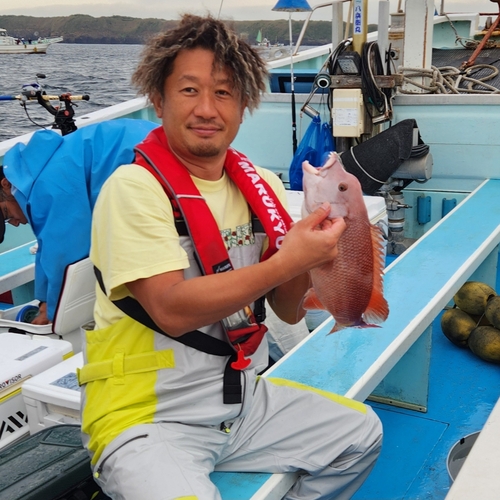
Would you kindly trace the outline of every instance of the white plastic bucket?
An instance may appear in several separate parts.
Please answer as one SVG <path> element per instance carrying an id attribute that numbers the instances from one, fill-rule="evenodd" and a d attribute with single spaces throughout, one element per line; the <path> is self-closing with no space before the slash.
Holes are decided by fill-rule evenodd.
<path id="1" fill-rule="evenodd" d="M 447 459 L 447 468 L 450 479 L 450 483 L 454 482 L 457 476 L 476 440 L 479 434 L 479 430 L 462 438 L 454 444 L 449 453 Z"/>

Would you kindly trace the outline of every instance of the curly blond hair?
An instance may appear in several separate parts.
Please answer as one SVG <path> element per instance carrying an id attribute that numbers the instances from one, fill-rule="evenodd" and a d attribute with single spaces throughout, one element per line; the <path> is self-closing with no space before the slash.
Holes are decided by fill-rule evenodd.
<path id="1" fill-rule="evenodd" d="M 223 22 L 210 16 L 204 17 L 187 14 L 182 17 L 177 27 L 157 35 L 150 40 L 143 51 L 142 56 L 137 68 L 132 77 L 132 82 L 138 89 L 140 94 L 146 95 L 151 102 L 156 95 L 163 96 L 165 79 L 172 73 L 174 61 L 181 50 L 199 48 L 208 49 L 214 53 L 214 66 L 228 71 L 232 78 L 234 87 L 246 104 L 250 112 L 257 108 L 260 102 L 261 94 L 265 92 L 268 75 L 265 63 L 256 51 L 246 42 L 238 38 L 237 34 Z"/>

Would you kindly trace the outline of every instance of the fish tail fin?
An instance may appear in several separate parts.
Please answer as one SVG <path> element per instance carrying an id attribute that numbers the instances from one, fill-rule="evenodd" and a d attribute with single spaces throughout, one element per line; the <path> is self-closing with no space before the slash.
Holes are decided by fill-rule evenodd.
<path id="1" fill-rule="evenodd" d="M 363 317 L 368 321 L 373 321 L 379 323 L 387 319 L 389 312 L 389 307 L 387 302 L 383 295 L 383 273 L 385 261 L 384 236 L 380 228 L 371 224 L 371 231 L 373 254 L 373 287 L 371 296 Z"/>
<path id="2" fill-rule="evenodd" d="M 301 305 L 303 309 L 308 310 L 326 310 L 324 306 L 321 301 L 316 294 L 314 288 L 309 288 L 305 294 Z"/>

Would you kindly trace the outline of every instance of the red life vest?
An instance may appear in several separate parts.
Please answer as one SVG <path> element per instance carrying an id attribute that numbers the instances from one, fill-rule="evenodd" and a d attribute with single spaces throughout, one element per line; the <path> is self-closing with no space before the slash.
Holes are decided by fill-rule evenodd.
<path id="1" fill-rule="evenodd" d="M 146 168 L 154 175 L 164 188 L 173 206 L 174 216 L 183 218 L 187 226 L 202 273 L 206 275 L 233 270 L 227 250 L 216 222 L 206 202 L 196 187 L 186 167 L 174 156 L 169 147 L 167 138 L 161 126 L 149 133 L 142 143 L 137 146 L 135 163 Z M 262 179 L 246 156 L 231 148 L 227 152 L 224 168 L 227 174 L 243 194 L 253 212 L 259 219 L 269 239 L 269 246 L 262 258 L 266 259 L 278 250 L 292 220 L 268 184 Z M 232 364 L 235 369 L 244 369 L 251 362 L 242 357 L 252 355 L 259 345 L 267 329 L 264 325 L 257 324 L 252 317 L 248 324 L 236 329 L 229 329 L 226 321 L 221 321 L 230 343 L 238 353 L 238 360 Z"/>

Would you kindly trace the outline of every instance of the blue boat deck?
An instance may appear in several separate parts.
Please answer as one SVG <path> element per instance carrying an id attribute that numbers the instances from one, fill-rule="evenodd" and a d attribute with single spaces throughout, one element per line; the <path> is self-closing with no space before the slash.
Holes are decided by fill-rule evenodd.
<path id="1" fill-rule="evenodd" d="M 441 314 L 434 323 L 431 362 L 431 386 L 429 392 L 429 411 L 424 413 L 369 402 L 381 419 L 384 427 L 384 447 L 376 466 L 363 486 L 353 498 L 357 500 L 386 500 L 419 499 L 437 500 L 445 498 L 450 485 L 446 465 L 447 454 L 455 442 L 465 436 L 481 429 L 499 396 L 500 380 L 500 367 L 477 358 L 470 350 L 457 348 L 443 335 L 439 323 Z"/>
<path id="2" fill-rule="evenodd" d="M 440 500 L 446 498 L 450 485 L 446 463 L 449 450 L 461 438 L 474 432 L 481 430 L 500 395 L 500 366 L 485 362 L 476 356 L 468 349 L 462 349 L 452 344 L 443 334 L 440 325 L 441 313 L 433 323 L 428 412 L 424 413 L 367 401 L 380 417 L 384 427 L 384 446 L 380 457 L 373 471 L 352 500 Z"/>

